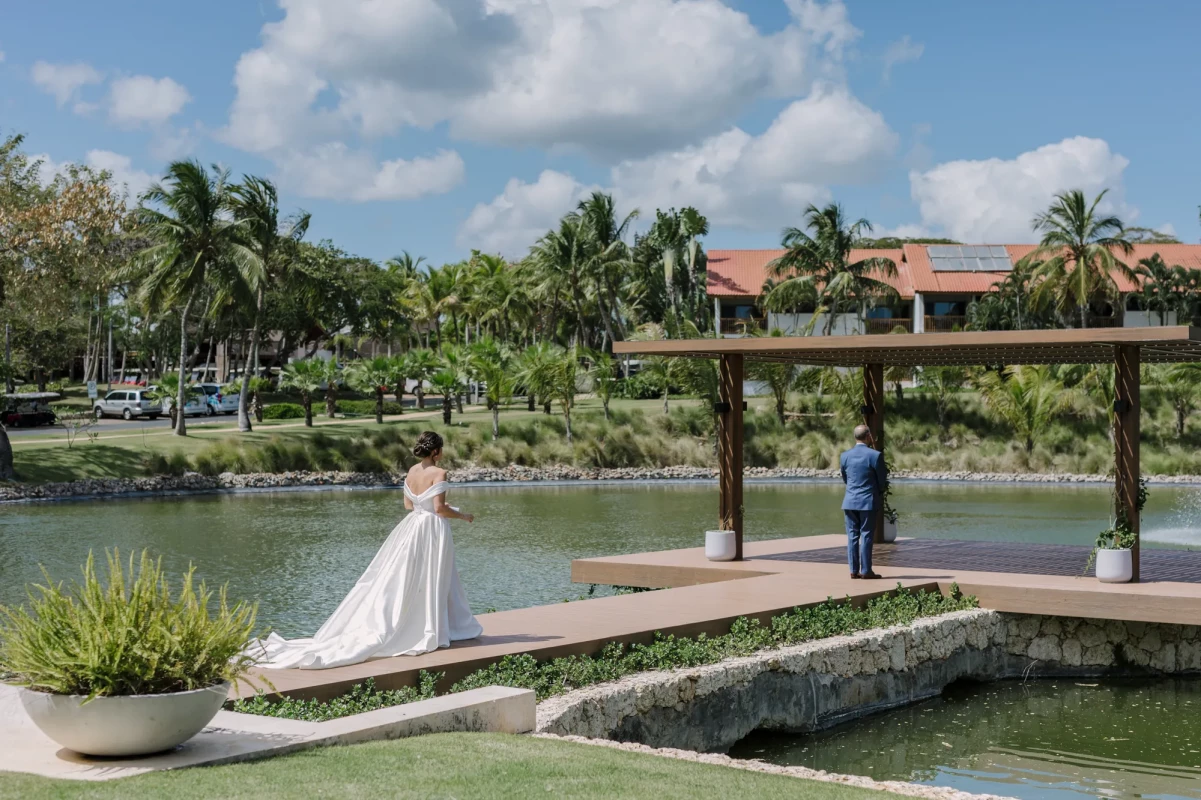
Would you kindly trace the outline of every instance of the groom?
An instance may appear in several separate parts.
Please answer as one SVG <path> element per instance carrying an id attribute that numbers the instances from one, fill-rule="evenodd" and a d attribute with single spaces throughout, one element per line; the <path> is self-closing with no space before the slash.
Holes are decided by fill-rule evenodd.
<path id="1" fill-rule="evenodd" d="M 872 571 L 872 547 L 876 518 L 881 505 L 882 490 L 886 482 L 886 474 L 882 454 L 872 447 L 872 435 L 869 426 L 859 425 L 854 430 L 855 446 L 840 455 L 840 470 L 846 489 L 842 506 L 848 540 L 848 560 L 852 579 L 878 579 L 882 577 Z"/>

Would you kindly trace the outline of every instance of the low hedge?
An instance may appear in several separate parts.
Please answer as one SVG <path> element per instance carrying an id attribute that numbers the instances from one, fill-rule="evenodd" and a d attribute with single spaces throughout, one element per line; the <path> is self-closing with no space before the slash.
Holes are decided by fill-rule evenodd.
<path id="1" fill-rule="evenodd" d="M 336 403 L 336 412 L 353 416 L 374 416 L 376 412 L 376 404 L 374 400 L 343 400 L 339 399 Z M 383 405 L 383 414 L 388 415 L 395 415 L 402 414 L 402 406 L 394 401 L 385 401 Z"/>
<path id="2" fill-rule="evenodd" d="M 657 634 L 650 645 L 610 643 L 595 655 L 570 656 L 541 662 L 530 654 L 512 655 L 471 674 L 451 687 L 451 694 L 493 685 L 533 689 L 539 701 L 582 687 L 617 680 L 633 673 L 700 666 L 767 650 L 862 631 L 912 623 L 918 619 L 979 607 L 975 597 L 962 595 L 954 583 L 948 596 L 923 590 L 914 592 L 899 585 L 894 592 L 874 599 L 859 607 L 832 598 L 815 607 L 797 608 L 773 618 L 767 626 L 749 618 L 737 618 L 727 635 L 686 638 Z M 325 703 L 290 701 L 282 709 L 260 697 L 235 702 L 235 711 L 301 719 L 317 719 L 313 714 L 328 719 L 429 697 L 442 674 L 420 673 L 420 687 L 396 693 L 381 692 L 366 684 L 355 685 L 350 694 Z"/>
<path id="3" fill-rule="evenodd" d="M 274 403 L 264 407 L 263 412 L 264 419 L 278 420 L 281 419 L 300 419 L 305 417 L 304 409 L 302 405 L 294 403 Z"/>

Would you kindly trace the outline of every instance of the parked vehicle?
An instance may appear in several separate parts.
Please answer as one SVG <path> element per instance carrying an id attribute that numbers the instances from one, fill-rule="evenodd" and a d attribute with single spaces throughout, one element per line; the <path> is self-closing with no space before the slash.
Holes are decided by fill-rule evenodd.
<path id="1" fill-rule="evenodd" d="M 207 408 L 206 413 L 211 416 L 220 413 L 231 415 L 237 413 L 240 397 L 239 393 L 224 394 L 222 385 L 214 383 L 203 383 L 198 385 L 206 397 Z"/>
<path id="2" fill-rule="evenodd" d="M 157 394 L 147 389 L 132 388 L 111 391 L 95 402 L 93 411 L 96 418 L 101 419 L 107 416 L 119 416 L 128 421 L 136 417 L 147 417 L 152 420 L 157 419 L 163 412 L 163 406 Z"/>
<path id="3" fill-rule="evenodd" d="M 198 390 L 190 387 L 184 410 L 185 417 L 206 415 L 207 411 L 206 397 Z M 175 398 L 161 392 L 158 386 L 151 386 L 145 391 L 154 393 L 161 397 L 162 412 L 170 415 L 173 420 L 175 419 L 174 404 Z"/>
<path id="4" fill-rule="evenodd" d="M 31 392 L 0 395 L 0 418 L 7 427 L 30 427 L 46 424 L 53 424 L 56 420 L 56 416 L 50 406 L 51 401 L 60 399 L 60 394 L 52 392 Z"/>

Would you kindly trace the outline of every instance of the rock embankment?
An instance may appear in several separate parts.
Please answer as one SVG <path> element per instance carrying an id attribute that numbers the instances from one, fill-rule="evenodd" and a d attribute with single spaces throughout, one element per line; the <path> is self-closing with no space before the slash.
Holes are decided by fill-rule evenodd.
<path id="1" fill-rule="evenodd" d="M 140 478 L 91 479 L 66 482 L 33 484 L 16 482 L 0 483 L 0 502 L 143 495 L 334 486 L 399 487 L 403 476 L 391 473 L 319 472 L 299 472 L 204 475 L 189 473 L 182 476 L 160 476 Z M 595 468 L 560 465 L 536 467 L 512 465 L 505 467 L 465 466 L 451 471 L 452 483 L 475 483 L 555 482 L 711 480 L 717 478 L 714 468 L 681 466 L 667 467 Z M 896 470 L 892 477 L 902 480 L 996 483 L 1054 483 L 1109 484 L 1113 479 L 1105 475 L 1050 473 L 933 472 Z M 743 471 L 747 480 L 837 480 L 838 471 L 809 468 L 775 468 L 749 467 Z M 1147 477 L 1151 483 L 1172 484 L 1201 484 L 1201 475 L 1152 475 Z"/>

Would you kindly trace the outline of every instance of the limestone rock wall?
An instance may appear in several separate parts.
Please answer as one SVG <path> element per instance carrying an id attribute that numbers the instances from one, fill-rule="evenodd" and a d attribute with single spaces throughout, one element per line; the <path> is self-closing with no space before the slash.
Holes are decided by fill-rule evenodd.
<path id="1" fill-rule="evenodd" d="M 1003 614 L 986 610 L 970 610 L 917 621 L 911 625 L 822 640 L 702 667 L 635 675 L 613 683 L 586 688 L 544 701 L 538 708 L 538 731 L 701 751 L 722 751 L 757 728 L 807 732 L 820 729 L 857 717 L 935 696 L 957 679 L 990 680 L 1026 676 L 1128 674 L 1183 674 L 1201 672 L 1201 640 L 1195 627 Z"/>

